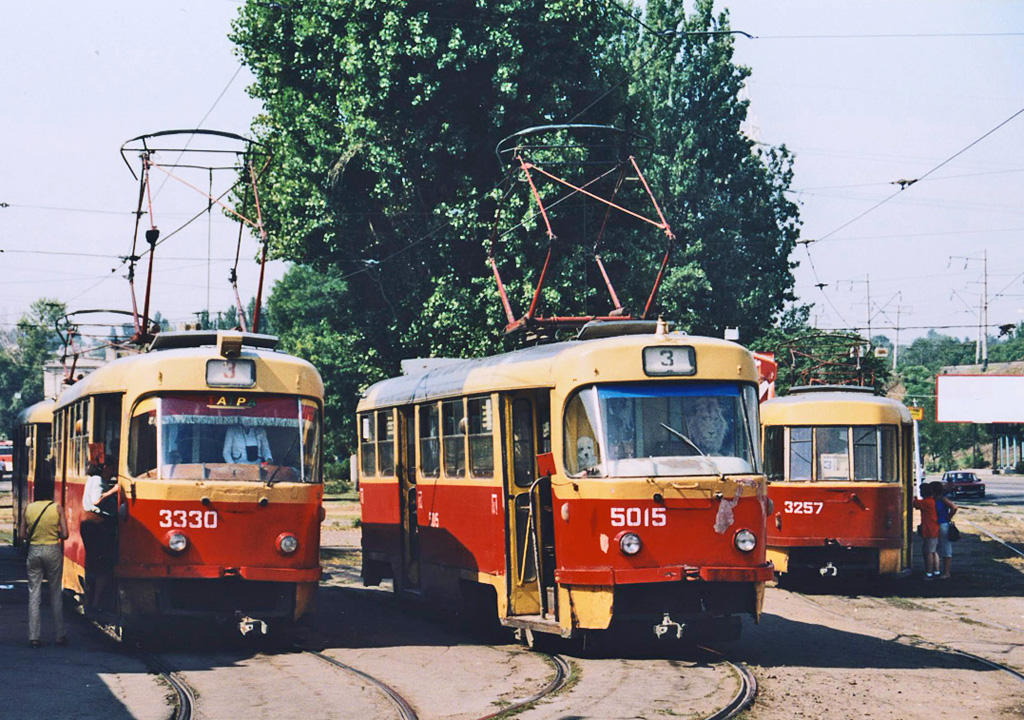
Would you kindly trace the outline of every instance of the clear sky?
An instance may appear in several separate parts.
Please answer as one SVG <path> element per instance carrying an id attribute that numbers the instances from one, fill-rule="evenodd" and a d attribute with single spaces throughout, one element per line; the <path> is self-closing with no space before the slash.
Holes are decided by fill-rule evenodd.
<path id="1" fill-rule="evenodd" d="M 733 26 L 758 38 L 736 38 L 737 59 L 750 67 L 751 130 L 763 143 L 787 145 L 797 156 L 793 198 L 800 204 L 804 238 L 816 242 L 797 248 L 797 294 L 815 305 L 814 321 L 823 328 L 866 326 L 894 337 L 898 313 L 904 342 L 933 326 L 962 337 L 974 337 L 982 285 L 982 253 L 987 251 L 990 324 L 1024 322 L 1024 113 L 872 211 L 899 188 L 892 182 L 922 177 L 1024 108 L 1024 4 L 1016 2 L 803 2 L 728 0 Z M 45 295 L 65 301 L 71 309 L 131 307 L 122 257 L 130 252 L 137 185 L 117 152 L 125 139 L 162 129 L 197 126 L 246 134 L 259 106 L 244 93 L 253 77 L 240 67 L 226 36 L 239 4 L 233 0 L 180 0 L 144 3 L 8 2 L 0 29 L 0 197 L 0 255 L 0 329 L 17 320 L 33 300 Z M 209 303 L 214 312 L 235 303 L 227 276 L 232 263 L 238 227 L 216 212 L 209 223 L 204 217 L 159 248 L 154 306 L 173 321 L 186 321 Z M 205 199 L 167 184 L 154 200 L 154 214 L 165 233 L 204 207 Z M 256 241 L 246 233 L 239 275 L 243 300 L 256 294 Z M 274 263 L 269 278 L 281 277 L 284 264 Z"/>

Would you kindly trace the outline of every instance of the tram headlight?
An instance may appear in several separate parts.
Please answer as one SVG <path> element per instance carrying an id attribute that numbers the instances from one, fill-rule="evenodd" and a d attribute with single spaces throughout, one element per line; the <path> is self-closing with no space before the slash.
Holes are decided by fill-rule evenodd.
<path id="1" fill-rule="evenodd" d="M 628 532 L 622 535 L 619 540 L 620 549 L 626 556 L 633 556 L 640 552 L 642 545 L 642 541 L 636 533 Z"/>
<path id="2" fill-rule="evenodd" d="M 755 534 L 749 530 L 745 529 L 742 529 L 735 534 L 734 541 L 735 546 L 742 552 L 750 552 L 755 548 L 757 541 Z"/>
<path id="3" fill-rule="evenodd" d="M 288 533 L 282 533 L 277 539 L 276 545 L 279 552 L 283 554 L 292 554 L 298 549 L 299 543 L 297 538 L 294 534 Z"/>
<path id="4" fill-rule="evenodd" d="M 174 553 L 179 554 L 187 548 L 188 544 L 188 539 L 184 534 L 177 532 L 171 532 L 166 537 L 166 545 L 169 550 Z"/>

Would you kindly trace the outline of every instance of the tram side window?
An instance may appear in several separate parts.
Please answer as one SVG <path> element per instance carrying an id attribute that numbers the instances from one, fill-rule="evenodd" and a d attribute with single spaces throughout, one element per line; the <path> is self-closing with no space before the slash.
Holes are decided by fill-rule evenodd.
<path id="1" fill-rule="evenodd" d="M 442 411 L 444 442 L 444 455 L 445 475 L 449 477 L 465 477 L 465 437 L 466 421 L 462 399 L 442 402 Z"/>
<path id="2" fill-rule="evenodd" d="M 598 436 L 589 420 L 591 416 L 597 416 L 596 403 L 596 392 L 590 387 L 575 394 L 566 406 L 564 421 L 565 452 L 564 461 L 570 475 L 577 476 L 584 474 L 598 474 L 601 461 L 601 448 Z M 588 411 L 586 404 L 590 404 L 592 409 Z"/>
<path id="3" fill-rule="evenodd" d="M 376 413 L 377 426 L 377 447 L 380 475 L 391 476 L 395 475 L 394 430 L 394 418 L 391 410 L 383 410 Z"/>
<path id="4" fill-rule="evenodd" d="M 881 444 L 882 480 L 888 482 L 894 482 L 899 480 L 897 438 L 897 432 L 895 427 L 880 427 Z"/>
<path id="5" fill-rule="evenodd" d="M 765 472 L 769 481 L 781 481 L 785 479 L 784 455 L 784 448 L 785 428 L 781 426 L 770 426 L 765 429 L 765 445 L 764 450 Z"/>
<path id="6" fill-rule="evenodd" d="M 817 475 L 819 481 L 826 481 L 849 480 L 850 476 L 849 467 L 849 436 L 848 427 L 817 427 L 816 434 Z"/>
<path id="7" fill-rule="evenodd" d="M 493 437 L 493 417 L 491 409 L 491 397 L 468 398 L 469 451 L 471 476 L 476 477 L 492 477 L 494 466 Z"/>
<path id="8" fill-rule="evenodd" d="M 440 446 L 438 409 L 435 404 L 420 406 L 419 411 L 420 463 L 420 471 L 425 476 L 438 477 L 440 473 Z"/>
<path id="9" fill-rule="evenodd" d="M 363 477 L 372 477 L 376 475 L 376 457 L 375 430 L 372 414 L 364 414 L 359 416 L 360 442 L 360 454 L 361 458 L 360 471 Z"/>
<path id="10" fill-rule="evenodd" d="M 129 471 L 133 477 L 137 477 L 155 469 L 157 465 L 157 433 L 156 410 L 136 414 L 131 420 L 129 451 Z"/>
<path id="11" fill-rule="evenodd" d="M 878 439 L 875 427 L 853 427 L 853 446 L 854 480 L 879 480 L 879 468 Z"/>
<path id="12" fill-rule="evenodd" d="M 790 432 L 790 467 L 789 478 L 794 481 L 811 481 L 812 477 L 812 429 L 808 427 L 791 427 Z"/>

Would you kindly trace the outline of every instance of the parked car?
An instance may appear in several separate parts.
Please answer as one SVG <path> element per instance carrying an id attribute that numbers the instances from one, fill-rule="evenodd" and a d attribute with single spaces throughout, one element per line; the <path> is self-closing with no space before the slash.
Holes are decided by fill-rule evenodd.
<path id="1" fill-rule="evenodd" d="M 944 473 L 942 480 L 948 491 L 953 497 L 984 497 L 986 492 L 986 486 L 973 472 L 961 471 L 952 471 Z"/>

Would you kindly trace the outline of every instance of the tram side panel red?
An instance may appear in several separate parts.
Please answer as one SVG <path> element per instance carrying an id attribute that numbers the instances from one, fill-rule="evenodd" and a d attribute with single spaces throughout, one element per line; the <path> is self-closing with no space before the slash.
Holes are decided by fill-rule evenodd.
<path id="1" fill-rule="evenodd" d="M 361 508 L 361 538 L 362 548 L 365 553 L 383 554 L 400 559 L 402 550 L 401 526 L 400 491 L 397 480 L 390 482 L 361 483 L 359 493 Z"/>
<path id="2" fill-rule="evenodd" d="M 840 487 L 787 487 L 780 483 L 769 486 L 769 496 L 774 504 L 774 514 L 768 519 L 768 545 L 775 547 L 821 546 L 830 541 L 853 547 L 901 548 L 903 541 L 903 487 L 897 483 L 885 488 L 848 485 Z"/>
<path id="3" fill-rule="evenodd" d="M 420 548 L 420 559 L 425 563 L 448 566 L 495 575 L 504 575 L 505 569 L 504 499 L 500 488 L 486 485 L 444 485 L 421 482 L 417 489 Z"/>

